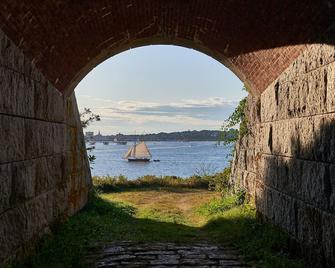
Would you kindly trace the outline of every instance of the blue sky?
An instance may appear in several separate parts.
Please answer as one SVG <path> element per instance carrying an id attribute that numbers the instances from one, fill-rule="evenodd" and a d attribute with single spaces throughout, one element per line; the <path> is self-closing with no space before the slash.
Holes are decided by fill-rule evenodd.
<path id="1" fill-rule="evenodd" d="M 120 132 L 130 134 L 138 133 L 167 132 L 188 130 L 219 129 L 223 121 L 232 112 L 238 101 L 247 94 L 241 90 L 243 83 L 228 69 L 223 65 L 210 57 L 197 51 L 175 46 L 147 46 L 129 50 L 112 57 L 96 67 L 82 80 L 75 90 L 79 108 L 88 107 L 101 116 L 102 120 L 91 125 L 86 131 L 91 130 L 96 132 L 100 130 L 104 134 L 115 134 Z"/>

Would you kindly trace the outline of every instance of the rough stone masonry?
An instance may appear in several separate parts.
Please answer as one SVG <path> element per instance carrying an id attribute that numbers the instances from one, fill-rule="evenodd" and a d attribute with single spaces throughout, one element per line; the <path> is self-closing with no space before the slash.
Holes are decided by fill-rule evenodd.
<path id="1" fill-rule="evenodd" d="M 255 197 L 258 211 L 265 219 L 287 231 L 302 247 L 303 255 L 310 258 L 310 263 L 316 267 L 333 267 L 335 260 L 335 47 L 331 45 L 312 45 L 258 97 L 249 96 L 247 113 L 250 127 L 249 134 L 240 139 L 233 165 L 233 180 L 247 188 L 249 193 Z"/>
<path id="2" fill-rule="evenodd" d="M 1 31 L 0 34 L 0 186 L 0 266 L 4 261 L 18 256 L 31 249 L 43 234 L 49 232 L 52 225 L 73 214 L 85 205 L 89 188 L 91 183 L 91 178 L 77 106 L 74 94 L 69 98 L 65 98 L 53 88 L 33 65 Z"/>
<path id="3" fill-rule="evenodd" d="M 305 256 L 311 256 L 313 267 L 335 267 L 335 131 L 334 127 L 335 95 L 334 35 L 333 28 L 335 9 L 334 1 L 326 0 L 315 1 L 267 0 L 250 1 L 194 0 L 148 0 L 106 1 L 100 0 L 66 1 L 62 0 L 34 1 L 2 0 L 0 5 L 0 51 L 0 263 L 23 253 L 31 248 L 40 237 L 51 229 L 53 224 L 73 214 L 85 205 L 91 178 L 75 98 L 72 93 L 76 85 L 91 69 L 104 60 L 127 49 L 139 46 L 157 44 L 179 45 L 196 49 L 213 57 L 231 69 L 250 89 L 248 116 L 250 125 L 250 133 L 239 141 L 233 169 L 233 179 L 245 186 L 255 198 L 259 214 L 265 219 L 287 231 L 293 239 L 303 245 Z"/>

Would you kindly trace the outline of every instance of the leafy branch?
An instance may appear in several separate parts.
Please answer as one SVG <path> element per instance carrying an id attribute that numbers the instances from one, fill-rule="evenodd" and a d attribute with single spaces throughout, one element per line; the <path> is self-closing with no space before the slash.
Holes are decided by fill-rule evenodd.
<path id="1" fill-rule="evenodd" d="M 101 121 L 100 115 L 94 113 L 88 108 L 84 108 L 84 111 L 82 112 L 80 112 L 80 118 L 82 126 L 82 128 L 85 128 L 89 126 L 90 124 L 91 123 L 95 121 Z"/>
<path id="2" fill-rule="evenodd" d="M 88 108 L 84 108 L 84 111 L 83 111 L 79 113 L 82 127 L 83 129 L 87 127 L 92 123 L 96 121 L 101 121 L 100 115 L 94 113 Z M 93 146 L 86 147 L 86 148 L 88 156 L 88 161 L 89 159 L 90 164 L 93 164 L 96 159 L 95 155 L 94 155 L 90 152 L 96 148 L 94 146 Z"/>
<path id="3" fill-rule="evenodd" d="M 248 127 L 248 123 L 245 111 L 246 109 L 247 99 L 245 96 L 239 103 L 232 114 L 225 120 L 221 129 L 222 129 L 223 133 L 226 133 L 233 130 L 231 129 L 239 125 L 239 129 L 234 131 L 236 135 L 225 135 L 225 137 L 223 137 L 223 141 L 226 145 L 227 144 L 233 143 L 237 141 L 239 137 L 243 137 L 245 135 L 249 132 Z M 242 90 L 246 90 L 245 85 Z"/>

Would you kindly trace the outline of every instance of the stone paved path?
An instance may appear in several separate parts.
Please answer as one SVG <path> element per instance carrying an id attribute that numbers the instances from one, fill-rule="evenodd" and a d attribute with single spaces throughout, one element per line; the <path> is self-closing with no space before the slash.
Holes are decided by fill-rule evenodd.
<path id="1" fill-rule="evenodd" d="M 169 243 L 137 244 L 130 242 L 118 242 L 105 247 L 102 253 L 92 256 L 91 259 L 94 259 L 94 263 L 93 267 L 101 268 L 114 267 L 187 267 L 206 267 L 210 268 L 219 267 L 247 267 L 247 265 L 240 261 L 238 253 L 234 248 L 228 246 L 223 248 L 219 246 L 211 245 L 205 242 L 190 245 Z"/>

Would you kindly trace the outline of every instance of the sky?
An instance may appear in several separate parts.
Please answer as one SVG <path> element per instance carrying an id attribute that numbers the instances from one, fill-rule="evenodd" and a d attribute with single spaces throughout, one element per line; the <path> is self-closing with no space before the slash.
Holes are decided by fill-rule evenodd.
<path id="1" fill-rule="evenodd" d="M 93 69 L 78 85 L 75 90 L 79 109 L 89 108 L 95 113 L 101 115 L 101 121 L 92 123 L 85 131 L 100 132 L 105 135 L 121 133 L 128 134 L 144 134 L 151 133 L 209 129 L 214 130 L 220 129 L 221 124 L 231 113 L 237 105 L 239 100 L 245 96 L 247 92 L 242 91 L 243 84 L 233 73 L 222 64 L 207 55 L 191 49 L 174 46 L 167 46 L 155 45 L 131 49 L 110 58 Z"/>

